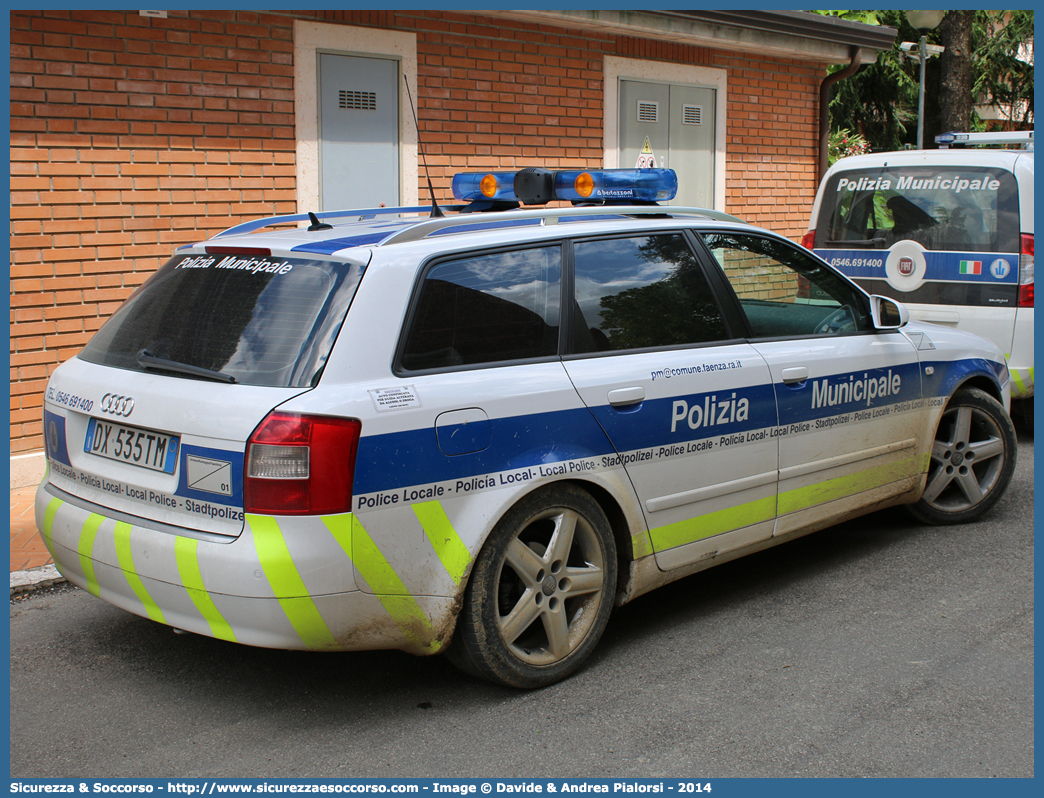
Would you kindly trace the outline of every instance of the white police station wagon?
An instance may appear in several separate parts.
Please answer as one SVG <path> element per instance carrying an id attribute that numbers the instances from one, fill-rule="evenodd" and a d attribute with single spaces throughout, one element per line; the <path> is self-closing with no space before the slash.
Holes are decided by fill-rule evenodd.
<path id="1" fill-rule="evenodd" d="M 372 209 L 271 218 L 240 225 L 202 243 L 182 248 L 117 311 L 78 356 L 54 371 L 43 411 L 50 473 L 37 492 L 36 521 L 58 567 L 70 581 L 114 605 L 179 629 L 255 646 L 321 650 L 396 648 L 417 654 L 445 652 L 465 671 L 521 688 L 547 685 L 573 672 L 595 647 L 613 608 L 672 580 L 879 508 L 905 503 L 930 524 L 977 519 L 1001 498 L 1015 466 L 1016 442 L 1009 416 L 1010 384 L 1003 354 L 989 341 L 957 330 L 913 323 L 897 301 L 869 296 L 819 258 L 779 236 L 716 212 L 655 204 L 674 195 L 677 180 L 670 170 L 527 171 L 455 177 L 454 195 L 469 204 L 429 217 L 430 208 Z M 577 207 L 514 209 L 551 200 L 572 201 Z"/>

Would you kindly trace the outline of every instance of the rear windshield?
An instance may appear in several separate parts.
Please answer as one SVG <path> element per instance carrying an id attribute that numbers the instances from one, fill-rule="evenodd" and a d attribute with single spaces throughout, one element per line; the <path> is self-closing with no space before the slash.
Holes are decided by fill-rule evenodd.
<path id="1" fill-rule="evenodd" d="M 144 372 L 138 356 L 143 349 L 153 358 L 216 372 L 243 384 L 283 387 L 308 387 L 317 381 L 362 275 L 363 268 L 349 263 L 278 257 L 192 254 L 177 256 L 166 263 L 123 304 L 80 353 L 82 359 L 102 365 Z"/>
<path id="2" fill-rule="evenodd" d="M 1019 252 L 1019 222 L 1016 183 L 1014 176 L 1006 170 L 979 167 L 919 166 L 853 170 L 834 173 L 826 184 L 816 231 L 815 248 L 860 248 L 885 249 L 902 240 L 914 240 L 929 250 L 945 250 L 965 252 Z"/>

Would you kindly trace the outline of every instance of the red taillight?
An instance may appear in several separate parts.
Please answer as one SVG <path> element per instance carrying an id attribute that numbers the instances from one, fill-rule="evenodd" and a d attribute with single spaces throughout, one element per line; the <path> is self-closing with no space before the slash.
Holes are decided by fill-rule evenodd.
<path id="1" fill-rule="evenodd" d="M 1034 304 L 1034 234 L 1024 234 L 1020 238 L 1019 292 L 1018 299 L 1018 307 L 1032 308 Z"/>
<path id="2" fill-rule="evenodd" d="M 802 238 L 800 244 L 807 249 L 812 250 L 814 249 L 815 235 L 816 230 L 809 230 Z"/>
<path id="3" fill-rule="evenodd" d="M 1019 290 L 1018 303 L 1018 307 L 1033 308 L 1034 306 L 1034 283 L 1031 283 L 1020 285 Z"/>
<path id="4" fill-rule="evenodd" d="M 244 473 L 244 508 L 246 512 L 282 515 L 311 515 L 350 512 L 355 461 L 362 422 L 353 419 L 271 412 L 248 439 Z"/>

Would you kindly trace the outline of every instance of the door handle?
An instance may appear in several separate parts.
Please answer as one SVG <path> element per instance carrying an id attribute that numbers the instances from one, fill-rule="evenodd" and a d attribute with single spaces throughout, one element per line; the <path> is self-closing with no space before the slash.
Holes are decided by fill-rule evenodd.
<path id="1" fill-rule="evenodd" d="M 794 384 L 803 382 L 807 380 L 809 373 L 807 367 L 793 367 L 782 369 L 782 379 L 785 384 Z"/>
<path id="2" fill-rule="evenodd" d="M 610 405 L 616 407 L 635 404 L 644 400 L 645 396 L 644 387 L 638 386 L 626 388 L 615 389 L 608 392 L 608 400 Z"/>

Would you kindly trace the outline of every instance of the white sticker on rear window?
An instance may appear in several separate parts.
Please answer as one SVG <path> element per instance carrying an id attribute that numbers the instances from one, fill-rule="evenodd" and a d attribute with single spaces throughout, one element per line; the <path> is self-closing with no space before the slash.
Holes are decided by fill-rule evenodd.
<path id="1" fill-rule="evenodd" d="M 412 408 L 421 408 L 421 402 L 413 385 L 399 387 L 368 390 L 376 410 L 380 412 L 387 412 Z"/>

